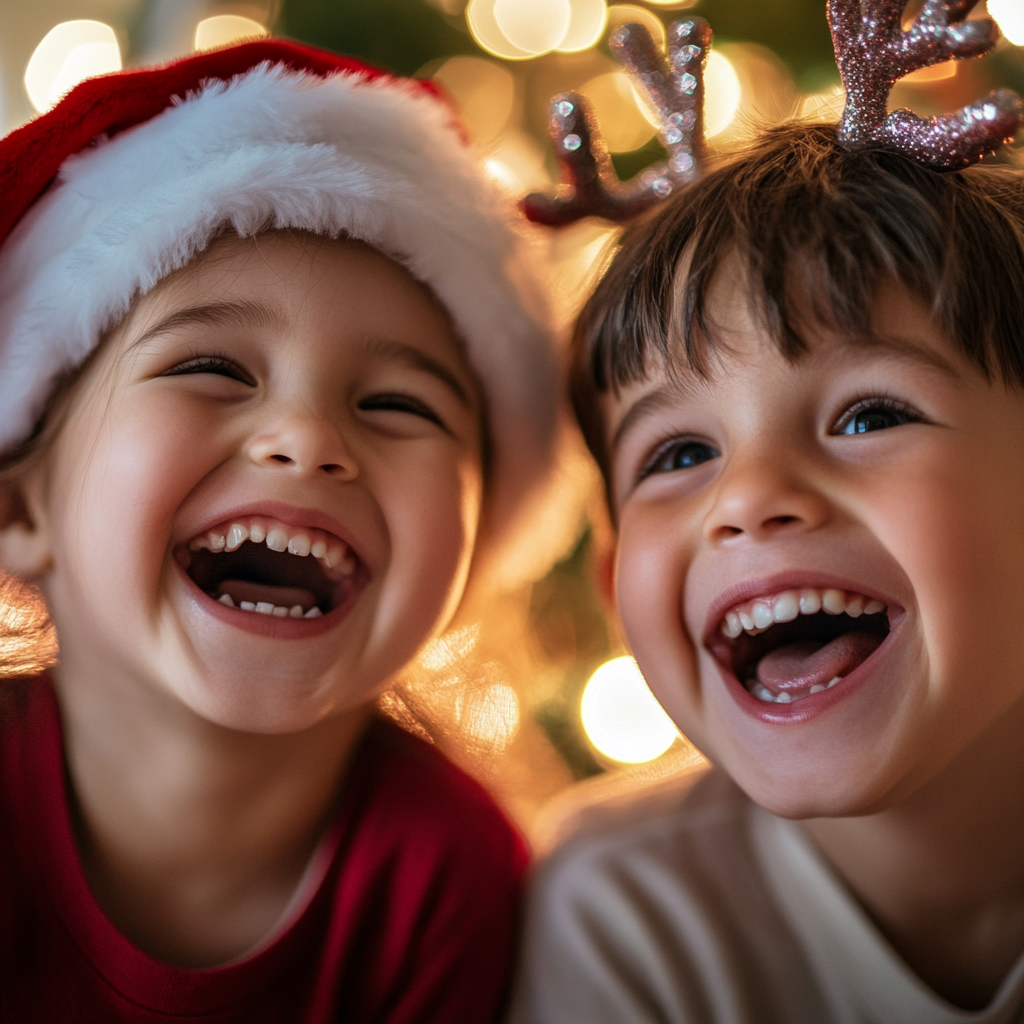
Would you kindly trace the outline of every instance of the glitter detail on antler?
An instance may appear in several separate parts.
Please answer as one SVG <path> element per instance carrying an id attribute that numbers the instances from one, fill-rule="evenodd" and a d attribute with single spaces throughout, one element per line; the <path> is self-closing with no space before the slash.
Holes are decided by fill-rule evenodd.
<path id="1" fill-rule="evenodd" d="M 619 181 L 592 112 L 585 98 L 576 93 L 562 93 L 552 100 L 549 130 L 562 171 L 563 182 L 554 196 L 533 193 L 524 200 L 524 211 L 531 221 L 559 227 L 587 216 L 599 216 L 619 223 L 640 214 L 698 176 L 704 159 L 704 66 L 713 33 L 705 20 L 694 17 L 671 25 L 667 57 L 654 42 L 648 30 L 640 24 L 624 24 L 609 37 L 610 51 L 647 95 L 661 122 L 659 137 L 669 156 L 668 162 L 655 165 L 625 183 Z"/>
<path id="2" fill-rule="evenodd" d="M 839 70 L 848 95 L 840 130 L 840 141 L 849 146 L 881 145 L 905 154 L 937 170 L 957 170 L 977 162 L 1010 140 L 1024 124 L 1024 102 L 1008 88 L 995 91 L 983 100 L 940 117 L 924 119 L 903 108 L 887 114 L 888 98 L 895 83 L 911 72 L 951 60 L 980 56 L 989 51 L 999 39 L 999 29 L 990 18 L 965 20 L 980 0 L 928 0 L 910 27 L 904 30 L 901 17 L 907 0 L 828 0 L 828 15 Z"/>

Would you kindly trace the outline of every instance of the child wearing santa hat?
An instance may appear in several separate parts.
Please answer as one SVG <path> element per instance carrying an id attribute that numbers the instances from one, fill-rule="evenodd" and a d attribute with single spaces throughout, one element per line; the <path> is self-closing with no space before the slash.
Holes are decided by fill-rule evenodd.
<path id="1" fill-rule="evenodd" d="M 0 143 L 0 568 L 39 582 L 58 633 L 61 660 L 48 676 L 7 685 L 0 706 L 0 1020 L 215 1021 L 486 1022 L 498 1014 L 505 990 L 525 850 L 484 791 L 431 747 L 374 715 L 375 697 L 453 617 L 470 583 L 539 561 L 528 523 L 549 485 L 557 432 L 558 367 L 520 236 L 462 140 L 448 108 L 426 84 L 401 80 L 330 54 L 270 40 L 84 82 L 55 108 Z"/>

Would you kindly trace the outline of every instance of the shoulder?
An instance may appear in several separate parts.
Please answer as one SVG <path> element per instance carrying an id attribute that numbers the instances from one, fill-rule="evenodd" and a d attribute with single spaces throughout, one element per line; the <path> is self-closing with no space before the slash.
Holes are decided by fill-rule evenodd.
<path id="1" fill-rule="evenodd" d="M 724 773 L 713 770 L 681 772 L 656 784 L 587 801 L 568 815 L 554 848 L 541 859 L 532 882 L 515 1020 L 519 1024 L 609 1024 L 621 1021 L 726 1022 L 733 1024 L 817 1018 L 789 1014 L 783 1009 L 815 1000 L 800 952 L 763 876 L 751 834 L 752 803 Z"/>
<path id="2" fill-rule="evenodd" d="M 623 788 L 586 801 L 566 813 L 559 824 L 554 845 L 541 860 L 536 873 L 537 887 L 553 891 L 559 901 L 579 899 L 589 903 L 601 891 L 606 901 L 611 895 L 609 889 L 628 890 L 634 900 L 642 889 L 661 903 L 671 892 L 677 895 L 690 888 L 706 892 L 734 882 L 728 877 L 741 868 L 746 874 L 755 864 L 749 833 L 750 800 L 721 771 L 690 769 L 648 786 Z"/>

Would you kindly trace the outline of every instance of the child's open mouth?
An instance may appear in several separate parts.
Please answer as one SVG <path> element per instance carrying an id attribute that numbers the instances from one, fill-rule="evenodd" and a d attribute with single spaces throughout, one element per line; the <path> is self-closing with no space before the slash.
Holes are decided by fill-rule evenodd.
<path id="1" fill-rule="evenodd" d="M 350 547 L 336 536 L 323 530 L 290 526 L 265 516 L 247 516 L 228 521 L 197 536 L 188 544 L 186 572 L 196 585 L 212 598 L 227 606 L 247 612 L 285 618 L 316 618 L 327 614 L 344 603 L 359 585 L 362 564 Z"/>
<path id="2" fill-rule="evenodd" d="M 796 702 L 833 687 L 865 661 L 881 645 L 891 629 L 885 603 L 854 592 L 828 588 L 803 588 L 786 590 L 738 604 L 725 613 L 710 647 L 717 659 L 731 669 L 750 694 L 762 702 L 785 704 Z"/>

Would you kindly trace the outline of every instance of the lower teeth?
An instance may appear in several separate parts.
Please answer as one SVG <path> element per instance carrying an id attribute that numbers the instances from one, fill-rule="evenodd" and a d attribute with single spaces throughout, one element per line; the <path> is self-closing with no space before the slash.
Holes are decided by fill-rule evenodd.
<path id="1" fill-rule="evenodd" d="M 281 606 L 276 606 L 268 602 L 259 602 L 241 601 L 237 606 L 229 594 L 223 594 L 216 600 L 227 607 L 238 608 L 247 612 L 251 612 L 278 617 L 303 618 L 308 619 L 321 617 L 323 613 L 315 606 L 311 607 L 308 611 L 304 611 L 301 605 L 295 605 L 290 608 Z"/>
<path id="2" fill-rule="evenodd" d="M 778 694 L 774 694 L 758 681 L 754 680 L 748 686 L 748 691 L 761 702 L 786 704 L 801 700 L 810 695 L 824 691 L 833 687 L 842 679 L 837 675 L 826 684 L 816 684 L 809 689 L 808 693 L 796 696 L 784 691 Z"/>

